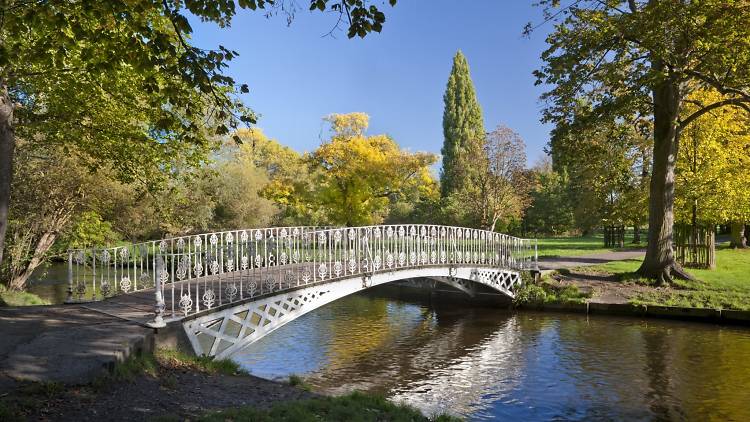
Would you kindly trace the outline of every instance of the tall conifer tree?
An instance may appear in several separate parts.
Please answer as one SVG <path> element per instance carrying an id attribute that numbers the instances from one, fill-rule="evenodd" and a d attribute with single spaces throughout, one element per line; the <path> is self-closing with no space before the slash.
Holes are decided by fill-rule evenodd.
<path id="1" fill-rule="evenodd" d="M 444 198 L 460 189 L 471 170 L 470 165 L 472 161 L 469 155 L 481 151 L 485 134 L 481 107 L 478 103 L 467 60 L 460 50 L 454 55 L 453 64 L 444 96 L 444 110 L 443 121 L 444 143 L 441 151 L 442 155 L 441 192 Z"/>

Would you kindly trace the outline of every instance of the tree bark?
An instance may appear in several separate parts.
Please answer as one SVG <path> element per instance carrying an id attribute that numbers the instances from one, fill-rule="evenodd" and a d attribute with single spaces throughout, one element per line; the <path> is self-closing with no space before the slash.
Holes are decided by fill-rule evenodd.
<path id="1" fill-rule="evenodd" d="M 744 223 L 734 222 L 731 225 L 731 240 L 730 247 L 735 248 L 747 248 L 747 239 L 745 231 L 745 227 Z"/>
<path id="2" fill-rule="evenodd" d="M 49 250 L 53 245 L 57 236 L 57 232 L 46 231 L 38 240 L 33 254 L 31 258 L 24 268 L 20 273 L 13 275 L 8 285 L 9 289 L 21 291 L 25 290 L 27 281 L 34 271 L 44 260 L 44 258 Z"/>
<path id="3" fill-rule="evenodd" d="M 11 189 L 11 183 L 13 171 L 13 163 L 15 148 L 15 139 L 13 127 L 13 117 L 14 105 L 8 93 L 7 88 L 2 80 L 0 80 L 0 267 L 3 263 L 3 253 L 5 246 L 5 241 L 8 225 L 9 210 Z"/>
<path id="4" fill-rule="evenodd" d="M 678 124 L 681 102 L 680 84 L 675 78 L 666 75 L 663 80 L 656 83 L 652 91 L 654 110 L 654 131 L 653 164 L 650 186 L 648 244 L 645 259 L 637 272 L 646 277 L 656 279 L 658 283 L 669 282 L 673 271 L 682 278 L 690 278 L 675 261 L 673 247 L 673 220 L 675 168 L 679 144 L 679 128 Z M 659 68 L 659 64 L 655 62 L 654 67 Z"/>

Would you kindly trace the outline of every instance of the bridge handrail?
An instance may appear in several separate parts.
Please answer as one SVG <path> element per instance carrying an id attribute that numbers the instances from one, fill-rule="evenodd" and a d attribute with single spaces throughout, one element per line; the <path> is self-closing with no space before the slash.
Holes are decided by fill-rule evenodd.
<path id="1" fill-rule="evenodd" d="M 286 285 L 286 288 L 357 275 L 367 276 L 379 271 L 436 265 L 450 266 L 465 265 L 500 267 L 512 270 L 531 270 L 536 268 L 536 241 L 479 229 L 429 224 L 396 224 L 352 227 L 295 226 L 231 230 L 180 236 L 119 246 L 71 249 L 68 256 L 68 301 L 98 300 L 118 294 L 127 294 L 156 287 L 162 297 L 157 304 L 157 314 L 165 311 L 173 315 L 200 312 L 201 304 L 208 308 L 251 295 Z M 240 285 L 223 292 L 222 278 L 236 277 L 239 273 Z M 163 294 L 166 286 L 171 286 L 171 306 L 165 306 Z M 208 284 L 209 279 L 218 279 L 219 295 Z M 253 281 L 248 285 L 241 285 L 244 274 Z M 217 297 L 200 297 L 200 291 Z M 271 278 L 275 280 L 268 286 L 263 285 Z M 198 286 L 196 280 L 204 282 L 205 286 Z M 258 287 L 258 278 L 263 279 Z"/>

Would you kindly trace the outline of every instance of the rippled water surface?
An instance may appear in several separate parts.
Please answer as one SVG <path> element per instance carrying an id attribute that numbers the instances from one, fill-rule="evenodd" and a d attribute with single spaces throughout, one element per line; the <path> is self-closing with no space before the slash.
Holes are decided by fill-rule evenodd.
<path id="1" fill-rule="evenodd" d="M 294 373 L 303 376 L 316 390 L 334 394 L 360 390 L 382 393 L 394 400 L 412 404 L 428 414 L 447 412 L 475 420 L 499 418 L 510 420 L 649 420 L 658 419 L 723 420 L 750 421 L 750 330 L 704 324 L 564 314 L 521 313 L 511 314 L 497 309 L 403 301 L 370 294 L 350 296 L 312 312 L 286 325 L 233 357 L 254 374 L 268 378 L 282 378 Z"/>

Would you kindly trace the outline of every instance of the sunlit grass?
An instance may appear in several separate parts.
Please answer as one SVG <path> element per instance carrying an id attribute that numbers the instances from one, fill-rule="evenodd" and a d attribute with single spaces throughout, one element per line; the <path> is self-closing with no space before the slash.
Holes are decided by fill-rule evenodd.
<path id="1" fill-rule="evenodd" d="M 724 247 L 717 249 L 717 265 L 715 270 L 699 269 L 687 269 L 697 279 L 693 281 L 674 280 L 674 289 L 662 289 L 640 294 L 633 299 L 634 303 L 706 308 L 750 310 L 750 249 L 736 250 Z M 592 273 L 613 274 L 618 275 L 621 281 L 643 284 L 653 284 L 650 280 L 641 279 L 635 272 L 642 262 L 641 258 L 623 261 L 615 261 L 595 266 L 581 268 L 579 272 Z"/>
<path id="2" fill-rule="evenodd" d="M 27 292 L 10 290 L 4 285 L 0 285 L 0 306 L 23 306 L 44 305 L 48 305 L 51 303 L 35 294 Z"/>
<path id="3" fill-rule="evenodd" d="M 242 407 L 211 413 L 195 419 L 201 421 L 255 421 L 259 422 L 274 421 L 304 422 L 309 421 L 374 421 L 458 421 L 459 419 L 445 415 L 436 416 L 429 418 L 423 415 L 416 409 L 406 405 L 393 403 L 381 396 L 356 392 L 348 395 L 336 397 L 324 397 L 313 399 L 279 403 L 267 410 L 263 410 L 249 407 Z"/>
<path id="4" fill-rule="evenodd" d="M 602 235 L 596 235 L 581 237 L 564 237 L 542 238 L 538 238 L 538 252 L 540 257 L 567 257 L 609 252 L 644 247 L 644 244 L 632 244 L 632 235 L 626 234 L 624 248 L 608 248 L 604 247 L 604 240 Z"/>

